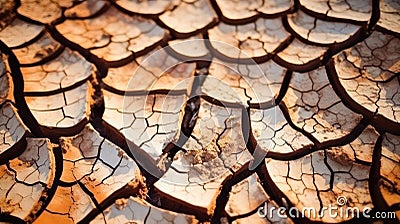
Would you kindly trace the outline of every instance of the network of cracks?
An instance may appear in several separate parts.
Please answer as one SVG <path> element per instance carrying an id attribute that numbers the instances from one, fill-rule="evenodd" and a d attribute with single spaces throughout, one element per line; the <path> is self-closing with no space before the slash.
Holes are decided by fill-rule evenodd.
<path id="1" fill-rule="evenodd" d="M 114 0 L 0 0 L 0 137 L 0 221 L 14 223 L 308 223 L 366 222 L 398 223 L 400 214 L 400 3 L 395 0 L 281 0 Z M 326 207 L 339 204 L 338 198 L 346 199 L 341 208 L 371 209 L 370 214 L 392 214 L 392 217 L 338 216 L 321 215 Z M 294 218 L 274 210 L 264 217 L 260 217 L 260 208 L 295 208 L 299 211 L 314 207 L 318 215 L 303 212 Z"/>

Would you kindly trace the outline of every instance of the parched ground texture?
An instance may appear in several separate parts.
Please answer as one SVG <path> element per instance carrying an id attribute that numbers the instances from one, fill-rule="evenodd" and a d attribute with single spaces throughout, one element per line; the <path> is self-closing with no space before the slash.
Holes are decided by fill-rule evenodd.
<path id="1" fill-rule="evenodd" d="M 0 0 L 0 136 L 0 222 L 11 223 L 297 223 L 398 223 L 400 218 L 400 2 L 396 0 L 90 0 Z M 352 209 L 371 208 L 371 218 L 347 216 L 330 217 L 322 209 L 332 205 Z M 274 211 L 260 218 L 260 209 L 271 208 L 295 208 L 302 213 L 297 217 L 287 217 Z M 317 215 L 301 211 L 309 207 L 316 208 Z M 378 218 L 378 214 L 395 215 L 390 218 Z"/>

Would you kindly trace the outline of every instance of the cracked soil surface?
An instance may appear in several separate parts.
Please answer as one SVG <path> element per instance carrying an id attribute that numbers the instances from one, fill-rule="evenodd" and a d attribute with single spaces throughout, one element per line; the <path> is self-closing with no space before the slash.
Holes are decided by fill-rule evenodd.
<path id="1" fill-rule="evenodd" d="M 0 0 L 0 137 L 0 222 L 9 223 L 328 223 L 400 223 L 400 2 L 396 0 L 88 0 Z M 324 208 L 339 204 L 342 209 L 358 209 L 371 208 L 371 218 L 339 215 L 335 217 L 324 214 Z M 270 207 L 287 209 L 283 215 L 274 210 L 260 218 L 259 210 Z M 301 214 L 295 217 L 286 213 L 295 207 Z M 319 215 L 313 215 L 302 209 L 313 207 Z M 375 216 L 385 213 L 393 216 L 385 218 Z"/>

